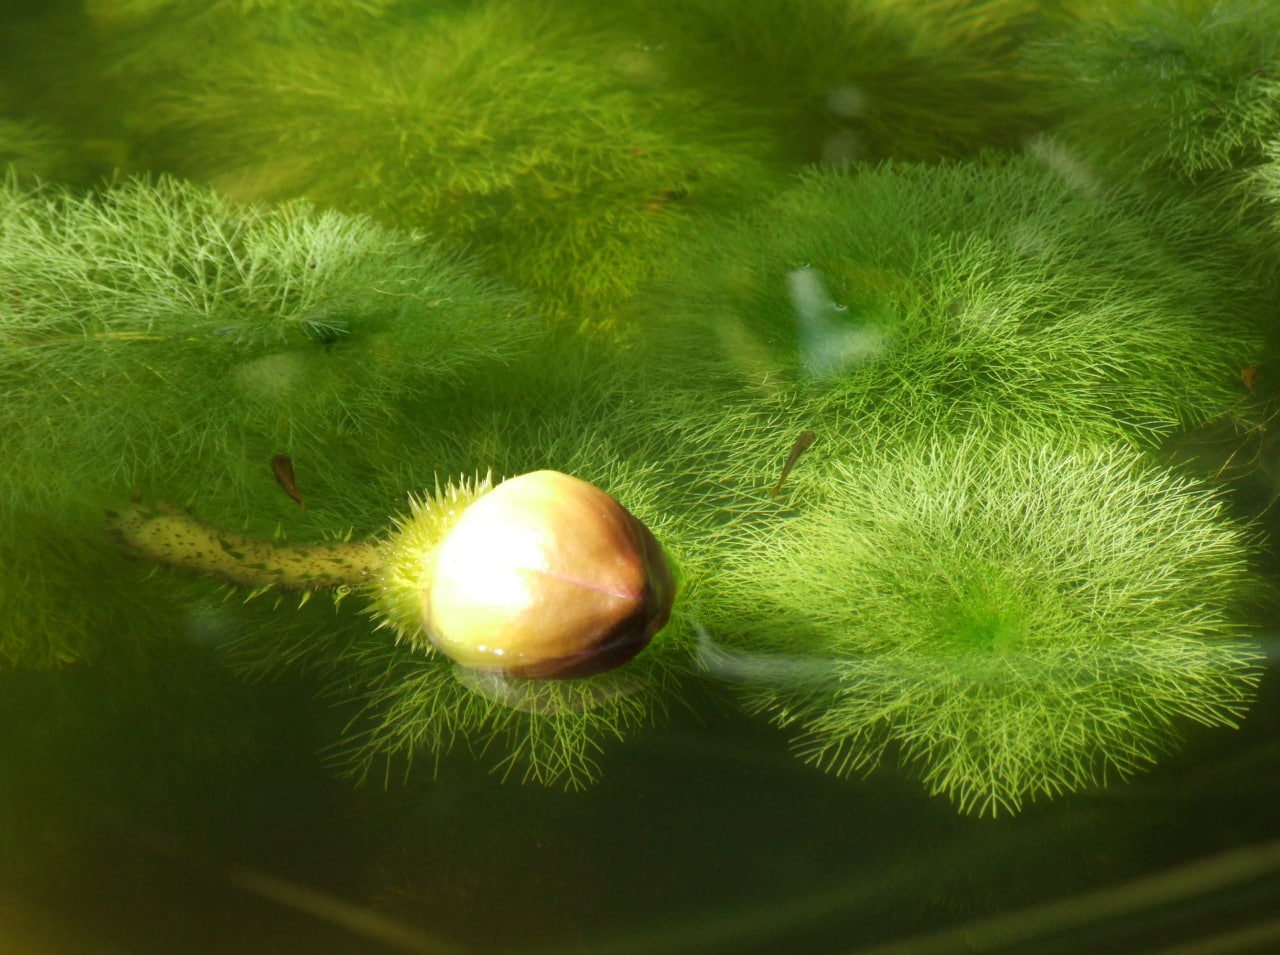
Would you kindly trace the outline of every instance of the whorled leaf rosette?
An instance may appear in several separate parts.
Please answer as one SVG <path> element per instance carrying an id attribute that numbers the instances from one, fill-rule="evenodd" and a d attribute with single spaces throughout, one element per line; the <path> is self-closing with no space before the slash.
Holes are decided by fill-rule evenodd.
<path id="1" fill-rule="evenodd" d="M 387 225 L 448 237 L 474 254 L 486 271 L 529 291 L 549 315 L 603 324 L 710 214 L 737 208 L 780 181 L 768 132 L 753 128 L 737 103 L 669 78 L 661 56 L 608 17 L 531 0 L 489 0 L 379 18 L 318 17 L 309 29 L 227 32 L 210 48 L 205 28 L 194 22 L 122 42 L 114 59 L 131 65 L 116 71 L 137 155 L 243 200 L 275 202 L 304 196 L 324 207 L 370 215 Z M 161 90 L 154 83 L 156 55 L 175 71 Z"/>
<path id="2" fill-rule="evenodd" d="M 832 440 L 857 433 L 850 423 L 872 415 L 890 427 L 930 418 L 948 431 L 983 430 L 1026 423 L 1057 430 L 1091 429 L 1147 446 L 1188 426 L 1244 415 L 1250 399 L 1239 372 L 1258 362 L 1263 340 L 1257 329 L 1268 307 L 1231 230 L 1218 227 L 1195 206 L 1148 200 L 1122 189 L 1105 192 L 1042 156 L 991 157 L 977 163 L 901 164 L 813 170 L 761 209 L 701 238 L 683 275 L 672 275 L 645 303 L 647 323 L 667 323 L 672 337 L 686 336 L 687 362 L 714 355 L 705 376 L 736 365 L 741 388 L 768 394 L 791 393 L 813 400 L 810 428 L 827 421 Z"/>
<path id="3" fill-rule="evenodd" d="M 86 195 L 59 188 L 27 187 L 12 175 L 0 178 L 0 325 L 0 385 L 7 398 L 0 412 L 0 449 L 17 464 L 0 480 L 0 496 L 65 506 L 88 486 L 163 487 L 169 497 L 198 492 L 206 501 L 224 480 L 242 497 L 251 481 L 228 462 L 269 460 L 273 453 L 303 451 L 341 474 L 352 436 L 366 446 L 395 432 L 415 401 L 439 401 L 460 376 L 513 357 L 537 334 L 514 294 L 473 273 L 434 241 L 298 202 L 275 207 L 235 205 L 208 188 L 169 178 L 125 180 Z"/>
<path id="4" fill-rule="evenodd" d="M 795 731 L 795 749 L 804 758 L 840 775 L 869 770 L 892 757 L 917 771 L 929 793 L 946 795 L 962 811 L 988 815 L 1017 812 L 1029 802 L 1125 778 L 1148 767 L 1175 744 L 1185 723 L 1232 727 L 1245 713 L 1259 675 L 1255 645 L 1241 637 L 1235 614 L 1251 593 L 1249 532 L 1231 521 L 1215 493 L 1150 466 L 1128 449 L 1086 439 L 1025 433 L 1011 438 L 899 436 L 868 447 L 860 459 L 830 460 L 802 512 L 744 540 L 721 580 L 728 603 L 739 597 L 738 619 L 704 631 L 701 658 L 714 675 L 740 683 L 748 707 Z"/>
<path id="5" fill-rule="evenodd" d="M 1076 17 L 1068 32 L 1030 45 L 1024 52 L 1028 67 L 1054 77 L 1046 96 L 1061 114 L 1060 135 L 1081 158 L 1121 179 L 1148 177 L 1166 192 L 1176 188 L 1222 186 L 1259 162 L 1280 121 L 1280 6 L 1248 0 L 1169 0 L 1159 3 L 1103 3 L 1092 15 Z"/>

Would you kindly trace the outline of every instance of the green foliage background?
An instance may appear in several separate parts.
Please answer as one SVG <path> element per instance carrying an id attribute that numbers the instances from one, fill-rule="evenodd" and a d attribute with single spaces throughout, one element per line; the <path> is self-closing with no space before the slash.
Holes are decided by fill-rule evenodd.
<path id="1" fill-rule="evenodd" d="M 332 753 L 360 776 L 468 747 L 512 777 L 580 787 L 595 777 L 605 744 L 660 719 L 694 678 L 741 681 L 744 701 L 798 732 L 800 754 L 842 772 L 898 757 L 962 809 L 991 815 L 1138 770 L 1175 744 L 1183 722 L 1234 723 L 1260 676 L 1242 621 L 1262 588 L 1256 536 L 1208 466 L 1194 479 L 1169 469 L 1167 443 L 1213 429 L 1237 460 L 1266 445 L 1275 334 L 1276 45 L 1239 0 L 1159 4 L 849 0 L 611 5 L 505 0 L 336 4 L 94 1 L 15 24 L 0 58 L 0 156 L 9 166 L 0 201 L 0 521 L 0 662 L 12 670 L 91 666 L 216 632 L 248 676 L 306 672 L 352 716 Z M 494 688 L 397 643 L 352 601 L 272 608 L 272 594 L 243 605 L 209 582 L 128 563 L 103 534 L 103 512 L 134 495 L 183 503 L 214 524 L 298 542 L 383 535 L 413 495 L 464 475 L 514 475 L 549 466 L 601 484 L 650 526 L 679 564 L 682 586 L 672 625 L 633 665 L 585 682 Z M 944 671 L 989 604 L 1038 596 L 1055 609 L 1017 607 L 996 681 Z M 276 487 L 267 462 L 291 455 L 306 511 Z M 786 485 L 771 494 L 792 443 L 806 429 L 818 437 Z M 973 704 L 959 723 L 939 701 L 957 683 Z M 958 518 L 931 526 L 930 507 L 959 498 Z M 1074 736 L 1055 749 L 1044 735 L 1065 721 Z M 1115 686 L 1081 677 L 1105 664 Z"/>

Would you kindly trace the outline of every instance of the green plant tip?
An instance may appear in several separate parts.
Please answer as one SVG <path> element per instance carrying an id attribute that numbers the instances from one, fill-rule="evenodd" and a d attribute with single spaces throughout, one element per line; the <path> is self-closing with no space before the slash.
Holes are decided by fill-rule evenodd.
<path id="1" fill-rule="evenodd" d="M 1005 440 L 905 436 L 852 461 L 833 460 L 824 501 L 752 541 L 728 570 L 724 585 L 759 600 L 705 657 L 711 669 L 744 682 L 751 705 L 800 730 L 796 748 L 807 759 L 842 775 L 874 767 L 889 749 L 918 771 L 930 793 L 947 795 L 963 811 L 989 815 L 1019 811 L 1027 801 L 1099 785 L 1146 768 L 1175 741 L 1179 721 L 1232 726 L 1249 704 L 1258 676 L 1255 648 L 1234 636 L 1233 614 L 1250 592 L 1248 533 L 1228 520 L 1213 493 L 1143 464 L 1133 451 L 1088 440 L 1020 434 Z"/>

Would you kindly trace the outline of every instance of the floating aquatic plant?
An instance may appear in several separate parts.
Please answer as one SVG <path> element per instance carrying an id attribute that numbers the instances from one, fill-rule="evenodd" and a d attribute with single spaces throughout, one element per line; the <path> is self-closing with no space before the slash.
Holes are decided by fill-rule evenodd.
<path id="1" fill-rule="evenodd" d="M 342 761 L 364 776 L 375 762 L 430 751 L 437 760 L 460 739 L 478 753 L 499 750 L 498 769 L 540 782 L 580 787 L 595 774 L 594 758 L 606 741 L 650 720 L 665 707 L 674 673 L 680 667 L 682 641 L 661 639 L 653 650 L 641 653 L 669 619 L 676 586 L 664 555 L 650 531 L 604 491 L 566 475 L 541 470 L 491 487 L 488 480 L 450 485 L 412 503 L 411 510 L 382 541 L 345 541 L 298 544 L 254 539 L 212 526 L 172 507 L 131 505 L 112 517 L 111 533 L 134 557 L 229 581 L 255 595 L 295 593 L 300 611 L 317 592 L 330 591 L 334 604 L 358 593 L 374 622 L 358 637 L 339 624 L 318 650 L 314 633 L 308 642 L 350 699 L 354 686 L 363 700 L 360 714 L 339 750 Z M 281 633 L 255 635 L 247 652 L 279 664 Z"/>
<path id="2" fill-rule="evenodd" d="M 0 359 L 0 448 L 7 463 L 0 481 L 0 513 L 7 526 L 30 528 L 3 548 L 7 598 L 22 603 L 21 610 L 3 615 L 2 656 L 16 660 L 65 660 L 98 641 L 92 621 L 114 619 L 109 596 L 91 613 L 60 606 L 56 588 L 38 586 L 19 596 L 19 582 L 29 574 L 74 580 L 85 542 L 99 538 L 102 507 L 144 487 L 183 502 L 195 493 L 213 517 L 254 515 L 244 502 L 273 492 L 266 463 L 277 452 L 300 453 L 304 463 L 332 460 L 329 472 L 354 486 L 367 485 L 371 449 L 422 412 L 417 402 L 440 396 L 463 370 L 512 356 L 531 334 L 516 296 L 472 275 L 430 243 L 334 212 L 318 212 L 301 202 L 277 209 L 238 207 L 206 189 L 168 179 L 126 182 L 91 194 L 26 187 L 11 175 L 0 187 Z M 259 525 L 275 523 L 275 513 L 258 510 Z"/>
<path id="3" fill-rule="evenodd" d="M 1265 150 L 1267 160 L 1255 168 L 1250 173 L 1250 188 L 1262 201 L 1262 209 L 1266 224 L 1270 231 L 1274 248 L 1280 241 L 1280 138 L 1269 143 Z"/>
<path id="4" fill-rule="evenodd" d="M 250 17 L 264 13 L 291 17 L 336 18 L 380 15 L 404 0 L 332 0 L 317 2 L 313 0 L 217 0 L 213 3 L 187 0 L 89 0 L 85 5 L 86 13 L 97 22 L 105 24 L 148 20 L 162 15 L 204 19 L 210 15 L 218 17 Z"/>
<path id="5" fill-rule="evenodd" d="M 54 489 L 108 483 L 128 487 L 193 467 L 204 455 L 258 441 L 285 451 L 302 442 L 315 448 L 337 435 L 365 432 L 396 418 L 399 403 L 439 390 L 459 369 L 511 355 L 530 332 L 513 295 L 475 278 L 430 243 L 340 213 L 316 211 L 302 202 L 275 209 L 238 207 L 206 189 L 168 179 L 126 182 L 98 194 L 27 190 L 10 177 L 0 194 L 0 376 L 7 398 L 2 416 L 7 459 L 22 462 L 6 479 L 8 497 L 47 498 Z"/>
<path id="6" fill-rule="evenodd" d="M 65 139 L 46 125 L 0 115 L 0 170 L 9 169 L 14 174 L 25 179 L 43 178 L 56 180 L 72 167 Z"/>
<path id="7" fill-rule="evenodd" d="M 799 731 L 802 752 L 832 769 L 868 768 L 892 749 L 965 809 L 991 813 L 1141 769 L 1175 741 L 1179 722 L 1229 723 L 1245 709 L 1256 674 L 1247 644 L 1231 640 L 1234 605 L 1248 593 L 1245 538 L 1210 494 L 1139 463 L 1127 447 L 1236 411 L 1256 352 L 1260 296 L 1229 232 L 1174 201 L 1103 186 L 1068 147 L 962 164 L 853 166 L 810 172 L 779 198 L 771 188 L 798 159 L 891 156 L 935 159 L 1017 140 L 1040 123 L 1040 62 L 1016 54 L 1042 21 L 1024 0 L 778 4 L 590 7 L 509 0 L 437 4 L 99 1 L 89 6 L 112 52 L 74 102 L 121 101 L 84 124 L 112 130 L 104 155 L 217 183 L 222 193 L 167 178 L 123 181 L 86 195 L 6 183 L 0 207 L 0 449 L 11 464 L 0 484 L 0 515 L 24 531 L 0 550 L 0 663 L 51 667 L 101 650 L 100 634 L 165 640 L 233 583 L 215 616 L 246 675 L 308 670 L 353 717 L 332 755 L 362 776 L 468 747 L 519 779 L 583 786 L 607 743 L 657 719 L 672 700 L 700 626 L 706 663 L 747 684 L 752 704 Z M 461 473 L 523 474 L 551 468 L 589 480 L 625 504 L 679 558 L 681 593 L 668 626 L 624 665 L 569 680 L 498 671 L 406 635 L 404 606 L 362 615 L 344 577 L 407 498 Z M 537 295 L 536 309 L 616 326 L 607 343 L 531 329 L 524 299 L 460 264 L 453 248 Z M 106 505 L 127 514 L 119 530 L 137 555 L 182 564 L 174 547 L 201 550 L 206 581 L 122 562 L 100 532 Z M 327 553 L 330 577 L 287 577 Z M 760 200 L 765 208 L 712 230 L 714 221 Z M 72 586 L 84 573 L 104 583 L 91 595 Z"/>
<path id="8" fill-rule="evenodd" d="M 688 659 L 687 630 L 678 619 L 652 639 L 653 643 L 623 665 L 571 679 L 525 678 L 467 666 L 443 654 L 388 638 L 386 630 L 361 633 L 336 646 L 324 665 L 336 697 L 355 705 L 355 714 L 343 737 L 334 743 L 330 755 L 336 765 L 360 778 L 408 771 L 416 761 L 436 763 L 457 746 L 490 763 L 497 774 L 529 782 L 579 789 L 594 781 L 600 773 L 598 759 L 608 746 L 661 719 L 675 699 Z M 660 509 L 664 484 L 651 470 L 613 466 L 608 481 L 609 490 L 645 520 L 677 557 L 697 551 L 688 527 Z M 494 551 L 494 566 L 501 564 L 501 555 Z M 490 581 L 476 582 L 483 591 Z"/>
<path id="9" fill-rule="evenodd" d="M 1215 493 L 1152 467 L 1126 448 L 1060 433 L 949 437 L 914 432 L 866 440 L 860 456 L 827 461 L 824 474 L 808 482 L 808 507 L 750 538 L 734 553 L 719 584 L 740 604 L 741 622 L 723 632 L 704 631 L 702 657 L 712 673 L 742 683 L 747 704 L 794 732 L 799 755 L 840 775 L 868 771 L 889 758 L 913 768 L 930 793 L 946 795 L 963 811 L 986 815 L 1017 812 L 1029 801 L 1105 784 L 1146 769 L 1175 744 L 1183 723 L 1234 727 L 1254 694 L 1260 660 L 1253 644 L 1240 638 L 1238 614 L 1255 587 L 1249 578 L 1250 535 L 1227 518 L 1222 500 Z"/>
<path id="10" fill-rule="evenodd" d="M 1101 191 L 1070 179 L 1032 156 L 959 164 L 898 164 L 812 172 L 758 213 L 713 233 L 689 257 L 689 267 L 643 301 L 646 322 L 670 321 L 673 335 L 690 334 L 689 355 L 713 354 L 738 364 L 743 388 L 809 395 L 816 415 L 837 424 L 841 434 L 867 413 L 892 423 L 931 421 L 954 430 L 1028 420 L 1063 429 L 1094 428 L 1143 443 L 1191 424 L 1231 414 L 1249 398 L 1238 375 L 1257 360 L 1263 299 L 1229 233 L 1216 230 L 1185 206 Z"/>
<path id="11" fill-rule="evenodd" d="M 730 4 L 710 0 L 673 4 L 615 3 L 610 12 L 633 20 L 637 32 L 656 53 L 656 61 L 684 84 L 714 90 L 719 102 L 738 105 L 753 122 L 776 137 L 788 155 L 800 162 L 894 159 L 927 160 L 973 154 L 984 148 L 1015 145 L 1044 123 L 1044 69 L 1018 55 L 1019 47 L 1051 24 L 1054 5 L 1024 0 L 931 0 L 906 4 L 889 0 L 743 0 Z"/>
<path id="12" fill-rule="evenodd" d="M 503 278 L 541 293 L 550 310 L 595 320 L 654 273 L 673 243 L 709 213 L 737 205 L 775 181 L 768 140 L 695 89 L 671 85 L 634 38 L 557 6 L 493 0 L 394 21 L 353 48 L 345 30 L 313 31 L 284 44 L 275 37 L 238 39 L 215 57 L 203 56 L 161 90 L 143 90 L 130 120 L 142 157 L 243 199 L 307 197 L 325 206 L 365 213 L 396 226 L 427 230 L 465 246 Z"/>
<path id="13" fill-rule="evenodd" d="M 7 392 L 5 514 L 30 532 L 3 549 L 6 599 L 22 600 L 22 612 L 6 615 L 0 652 L 7 663 L 49 666 L 97 652 L 99 631 L 135 617 L 129 631 L 171 625 L 175 580 L 164 574 L 146 583 L 103 547 L 101 510 L 112 506 L 134 516 L 135 551 L 180 564 L 178 553 L 202 552 L 203 569 L 252 593 L 302 549 L 351 557 L 357 545 L 335 543 L 374 535 L 408 493 L 464 469 L 491 468 L 500 476 L 556 465 L 614 491 L 681 554 L 691 573 L 705 579 L 725 519 L 752 510 L 754 496 L 776 470 L 772 417 L 683 383 L 664 388 L 654 369 L 637 369 L 627 349 L 532 333 L 513 294 L 475 278 L 421 239 L 297 202 L 274 208 L 233 205 L 207 189 L 162 179 L 129 182 L 87 195 L 7 184 L 0 216 L 4 296 L 0 369 Z M 274 613 L 266 595 L 224 613 L 229 632 L 245 632 L 238 658 L 248 673 L 308 666 L 333 684 L 335 694 L 363 712 L 348 748 L 364 766 L 421 741 L 441 752 L 456 735 L 512 761 L 537 780 L 582 783 L 603 737 L 620 734 L 660 713 L 684 649 L 677 628 L 622 677 L 601 674 L 555 688 L 463 673 L 445 657 L 430 662 L 346 604 L 318 621 L 315 603 L 293 614 Z M 104 594 L 23 585 L 25 580 L 68 581 L 101 560 L 114 569 Z M 201 525 L 177 506 L 147 514 L 128 499 L 138 489 L 150 500 L 185 502 L 213 523 Z M 327 577 L 290 582 L 301 595 L 348 583 Z M 255 563 L 258 579 L 234 570 Z M 217 599 L 217 580 L 199 598 Z"/>
<path id="14" fill-rule="evenodd" d="M 669 619 L 676 587 L 666 556 L 649 529 L 606 492 L 589 483 L 559 472 L 540 470 L 492 485 L 489 479 L 440 488 L 432 498 L 411 501 L 411 511 L 381 543 L 344 541 L 291 545 L 278 541 L 258 540 L 207 524 L 171 506 L 134 506 L 112 514 L 111 532 L 135 558 L 215 577 L 252 590 L 252 597 L 271 590 L 302 592 L 302 605 L 318 590 L 334 591 L 335 602 L 355 590 L 370 595 L 372 616 L 415 651 L 441 653 L 460 666 L 496 679 L 544 680 L 589 677 L 625 664 L 644 648 Z"/>
<path id="15" fill-rule="evenodd" d="M 1056 77 L 1049 91 L 1062 114 L 1062 132 L 1073 148 L 1089 161 L 1123 179 L 1146 177 L 1156 187 L 1238 188 L 1237 174 L 1261 162 L 1263 151 L 1280 126 L 1280 7 L 1244 0 L 1173 0 L 1157 3 L 1092 3 L 1072 27 L 1050 41 L 1029 45 L 1028 55 Z"/>
<path id="16" fill-rule="evenodd" d="M 442 658 L 408 654 L 388 642 L 355 641 L 333 658 L 333 695 L 356 704 L 357 710 L 341 739 L 328 752 L 331 764 L 358 779 L 393 778 L 424 762 L 434 767 L 453 750 L 461 748 L 489 764 L 502 778 L 579 790 L 595 782 L 601 772 L 600 759 L 608 747 L 661 720 L 679 696 L 681 680 L 686 671 L 684 653 L 664 645 L 661 636 L 657 645 L 621 669 L 574 681 L 501 680 L 459 667 Z"/>
<path id="17" fill-rule="evenodd" d="M 765 494 L 776 480 L 795 434 L 784 412 L 766 413 L 726 398 L 709 403 L 704 393 L 654 388 L 627 392 L 622 402 L 583 407 L 572 400 L 553 401 L 559 413 L 543 413 L 539 424 L 506 416 L 511 451 L 527 461 L 543 448 L 559 466 L 606 489 L 647 525 L 675 559 L 681 590 L 670 623 L 649 648 L 623 667 L 582 680 L 558 681 L 499 680 L 455 666 L 442 656 L 407 652 L 383 631 L 362 629 L 318 648 L 312 631 L 267 620 L 243 642 L 242 652 L 255 672 L 271 672 L 282 665 L 320 668 L 332 685 L 331 694 L 358 707 L 358 714 L 331 754 L 337 764 L 360 776 L 403 771 L 422 759 L 436 762 L 451 749 L 462 746 L 494 763 L 496 771 L 534 782 L 581 787 L 599 775 L 598 758 L 608 742 L 623 739 L 660 720 L 678 700 L 680 685 L 690 670 L 690 618 L 716 614 L 717 580 L 727 549 L 738 545 L 737 532 L 786 506 Z"/>
<path id="18" fill-rule="evenodd" d="M 688 632 L 677 609 L 671 625 L 637 658 L 611 672 L 570 680 L 533 679 L 460 666 L 425 641 L 408 639 L 407 613 L 422 603 L 412 592 L 373 615 L 359 613 L 364 594 L 381 551 L 366 542 L 386 530 L 408 494 L 427 490 L 415 515 L 443 514 L 446 509 L 425 506 L 458 471 L 492 470 L 497 478 L 549 466 L 588 479 L 624 503 L 679 560 L 682 605 L 697 606 L 715 572 L 727 526 L 781 506 L 764 498 L 796 433 L 784 408 L 754 407 L 712 387 L 666 379 L 656 367 L 637 367 L 632 349 L 567 336 L 528 338 L 523 353 L 479 373 L 408 390 L 394 415 L 341 442 L 329 424 L 300 438 L 291 456 L 233 452 L 147 477 L 148 502 L 130 504 L 124 488 L 110 506 L 120 512 L 117 532 L 136 556 L 205 572 L 204 600 L 216 600 L 223 585 L 231 584 L 222 613 L 235 639 L 237 665 L 247 676 L 310 670 L 353 715 L 353 724 L 333 748 L 335 760 L 358 774 L 404 769 L 415 760 L 438 760 L 455 745 L 486 754 L 503 772 L 549 784 L 583 785 L 598 772 L 593 761 L 609 739 L 623 737 L 661 716 L 688 661 Z M 135 590 L 165 592 L 185 576 L 162 572 Z M 180 506 L 159 507 L 153 499 L 185 501 L 206 520 L 197 520 Z M 411 580 L 416 564 L 400 561 L 398 579 Z M 231 483 L 221 471 L 230 469 L 243 484 Z M 173 350 L 189 347 L 183 338 L 168 343 Z"/>

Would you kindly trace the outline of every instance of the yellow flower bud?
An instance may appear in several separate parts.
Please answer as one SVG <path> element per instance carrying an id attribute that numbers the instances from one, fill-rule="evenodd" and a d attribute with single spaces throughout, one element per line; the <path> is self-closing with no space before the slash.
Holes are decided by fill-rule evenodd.
<path id="1" fill-rule="evenodd" d="M 432 644 L 463 667 L 525 678 L 574 678 L 592 675 L 624 664 L 642 650 L 669 619 L 676 583 L 661 548 L 648 528 L 603 490 L 566 474 L 544 469 L 507 480 L 469 505 L 440 542 L 433 556 L 429 585 L 420 591 L 422 619 Z"/>

